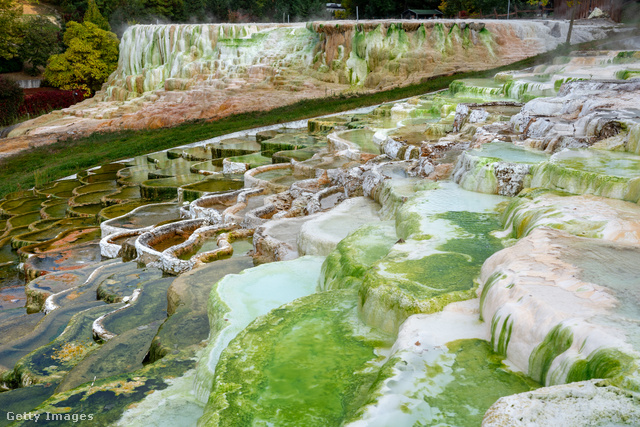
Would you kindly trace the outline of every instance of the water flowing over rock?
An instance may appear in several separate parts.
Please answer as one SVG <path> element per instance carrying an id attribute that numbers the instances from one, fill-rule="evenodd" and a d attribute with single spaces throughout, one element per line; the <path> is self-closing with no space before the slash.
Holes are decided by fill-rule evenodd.
<path id="1" fill-rule="evenodd" d="M 572 425 L 638 423 L 640 394 L 640 266 L 640 121 L 638 85 L 633 76 L 640 67 L 638 52 L 582 52 L 528 69 L 453 81 L 446 90 L 333 116 L 245 131 L 81 171 L 77 176 L 4 195 L 0 208 L 0 420 L 10 413 L 69 416 L 91 412 L 97 424 L 130 426 L 345 425 L 353 426 L 474 425 Z M 516 47 L 535 46 L 538 30 L 555 39 L 565 24 L 520 23 L 441 21 L 426 22 L 289 25 L 135 26 L 126 34 L 139 45 L 123 53 L 119 70 L 99 95 L 122 107 L 158 93 L 185 95 L 207 90 L 246 91 L 253 97 L 261 84 L 291 90 L 294 77 L 336 79 L 331 85 L 385 86 L 384 76 L 420 77 L 410 61 L 448 68 L 480 51 L 497 61 L 513 35 Z"/>

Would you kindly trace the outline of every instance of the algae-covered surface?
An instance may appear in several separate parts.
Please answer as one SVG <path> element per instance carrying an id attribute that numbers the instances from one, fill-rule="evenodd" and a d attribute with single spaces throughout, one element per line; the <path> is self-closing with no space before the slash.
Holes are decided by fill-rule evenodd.
<path id="1" fill-rule="evenodd" d="M 435 425 L 476 426 L 498 398 L 535 389 L 539 384 L 508 367 L 527 368 L 511 359 L 518 344 L 512 316 L 481 318 L 492 284 L 507 273 L 482 270 L 506 254 L 487 260 L 504 246 L 544 224 L 590 239 L 574 238 L 573 252 L 562 259 L 577 269 L 571 279 L 593 283 L 596 296 L 618 301 L 590 318 L 590 327 L 623 332 L 601 338 L 603 343 L 624 342 L 625 348 L 597 347 L 590 334 L 578 352 L 578 330 L 564 321 L 519 357 L 530 362 L 529 377 L 552 384 L 606 376 L 614 384 L 637 392 L 639 338 L 634 328 L 639 317 L 635 244 L 640 237 L 636 210 L 589 196 L 578 200 L 560 192 L 587 193 L 634 202 L 640 200 L 640 157 L 622 152 L 559 148 L 591 145 L 633 151 L 638 132 L 635 109 L 594 118 L 605 105 L 595 108 L 587 98 L 562 104 L 562 116 L 555 115 L 556 101 L 537 99 L 509 122 L 527 100 L 555 93 L 560 84 L 569 96 L 574 88 L 559 63 L 490 79 L 470 78 L 453 82 L 447 91 L 408 98 L 364 113 L 309 119 L 307 129 L 282 129 L 173 149 L 78 173 L 77 178 L 7 195 L 0 204 L 0 390 L 0 418 L 8 411 L 59 414 L 63 423 L 74 423 L 73 414 L 92 413 L 92 425 L 348 426 Z M 461 62 L 479 46 L 489 61 L 496 59 L 504 34 L 493 34 L 488 23 L 444 24 L 418 23 L 303 27 L 274 31 L 311 65 L 315 77 L 366 88 L 388 85 L 387 74 L 410 77 L 420 62 L 415 48 L 433 50 L 435 60 L 452 57 Z M 146 266 L 118 260 L 103 262 L 97 238 L 120 229 L 142 229 L 197 214 L 188 203 L 207 193 L 242 189 L 241 176 L 224 176 L 223 167 L 250 167 L 293 161 L 294 167 L 258 173 L 255 178 L 269 182 L 268 191 L 231 194 L 214 207 L 224 210 L 237 200 L 247 204 L 229 220 L 255 237 L 257 257 L 280 259 L 305 254 L 327 254 L 254 266 L 253 239 L 229 236 L 234 256 L 206 263 L 194 262 L 191 272 L 167 277 L 157 266 L 173 261 L 163 258 Z M 230 58 L 214 58 L 205 65 L 229 73 L 250 73 L 256 86 L 286 81 L 287 76 L 270 74 L 258 60 L 267 37 L 255 26 L 221 26 L 214 35 L 207 26 L 168 27 L 178 62 L 184 62 L 179 47 L 203 36 Z M 510 198 L 466 191 L 447 178 L 462 150 L 471 146 L 461 159 L 491 174 L 492 182 L 509 183 L 517 173 L 530 174 L 522 184 L 546 188 L 526 190 L 502 215 L 510 228 L 501 234 L 500 215 Z M 553 141 L 531 138 L 523 144 L 559 144 L 546 148 L 552 155 L 517 145 L 527 136 L 513 130 L 520 126 L 537 133 L 546 123 L 563 137 Z M 411 150 L 412 159 L 396 163 L 379 153 L 379 140 Z M 218 248 L 218 235 L 210 236 L 178 256 L 184 260 Z M 187 240 L 196 228 L 177 231 L 153 247 L 160 251 Z M 332 131 L 355 149 L 332 154 L 326 142 Z M 305 215 L 318 199 L 322 212 L 269 228 L 269 220 Z M 525 297 L 506 302 L 516 314 L 540 290 L 535 288 Z M 161 30 L 162 26 L 134 27 L 142 39 Z M 240 79 L 215 79 L 206 84 L 241 87 Z M 563 270 L 549 262 L 532 281 Z M 611 100 L 614 109 L 628 101 L 636 89 Z M 307 33 L 334 52 L 314 50 Z M 184 82 L 162 77 L 168 89 L 180 88 Z M 287 242 L 276 239 L 275 227 L 287 228 Z M 284 90 L 299 90 L 309 82 L 295 80 Z M 416 318 L 430 318 L 428 326 L 410 327 Z M 143 84 L 161 77 L 146 68 Z M 577 64 L 598 63 L 603 58 L 580 57 Z M 24 296 L 18 295 L 26 279 L 48 273 L 28 283 Z M 259 219 L 245 214 L 264 205 Z M 61 425 L 49 415 L 38 423 Z M 477 296 L 481 276 L 486 281 L 478 303 Z M 285 191 L 299 177 L 309 181 Z M 595 239 L 625 240 L 621 246 Z M 179 203 L 145 204 L 179 198 Z M 97 228 L 97 220 L 111 220 Z"/>
<path id="2" fill-rule="evenodd" d="M 625 178 L 631 178 L 640 177 L 640 157 L 626 153 L 615 152 L 600 150 L 582 150 L 569 150 L 558 153 L 553 156 L 552 161 L 557 164 L 568 169 L 572 169 L 604 175 Z"/>
<path id="3" fill-rule="evenodd" d="M 493 351 L 489 343 L 479 339 L 461 339 L 420 352 L 404 350 L 397 353 L 387 361 L 381 371 L 378 382 L 372 387 L 373 393 L 371 399 L 353 423 L 347 425 L 352 427 L 361 426 L 381 427 L 392 425 L 436 426 L 479 426 L 487 409 L 501 397 L 537 389 L 539 385 L 522 374 L 511 372 L 503 362 L 503 357 Z"/>
<path id="4" fill-rule="evenodd" d="M 501 240 L 490 233 L 501 228 L 497 209 L 505 198 L 466 191 L 451 183 L 440 183 L 438 187 L 417 192 L 414 196 L 397 209 L 395 223 L 398 239 L 385 256 L 374 262 L 364 275 L 359 290 L 362 300 L 362 315 L 367 322 L 390 332 L 395 332 L 403 321 L 411 314 L 437 312 L 451 302 L 474 298 L 475 280 L 484 261 L 503 247 Z"/>
<path id="5" fill-rule="evenodd" d="M 272 263 L 246 269 L 239 274 L 229 274 L 213 286 L 208 303 L 208 310 L 211 333 L 208 346 L 205 350 L 198 369 L 198 380 L 196 384 L 198 395 L 206 398 L 213 384 L 213 374 L 221 354 L 232 339 L 259 316 L 264 315 L 273 309 L 314 292 L 324 258 L 306 256 L 291 261 Z M 222 261 L 224 266 L 236 264 L 243 261 L 243 257 Z M 207 269 L 214 268 L 219 261 L 207 266 Z"/>
<path id="6" fill-rule="evenodd" d="M 341 133 L 340 137 L 345 139 L 351 142 L 360 148 L 362 152 L 376 154 L 380 154 L 380 146 L 373 141 L 373 136 L 375 132 L 367 129 L 358 129 Z"/>
<path id="7" fill-rule="evenodd" d="M 323 265 L 323 273 L 319 286 L 321 290 L 342 289 L 359 285 L 367 271 L 374 263 L 386 255 L 397 240 L 394 221 L 383 221 L 378 224 L 368 225 L 361 227 L 342 240 L 338 244 L 335 250 L 329 254 Z"/>
<path id="8" fill-rule="evenodd" d="M 269 424 L 284 426 L 317 425 L 339 425 L 356 410 L 365 392 L 376 377 L 375 365 L 382 359 L 376 353 L 375 349 L 389 344 L 389 337 L 375 332 L 362 324 L 357 317 L 357 294 L 350 289 L 311 295 L 279 308 L 258 319 L 233 340 L 223 352 L 217 367 L 213 390 L 201 421 L 210 425 L 236 425 Z"/>

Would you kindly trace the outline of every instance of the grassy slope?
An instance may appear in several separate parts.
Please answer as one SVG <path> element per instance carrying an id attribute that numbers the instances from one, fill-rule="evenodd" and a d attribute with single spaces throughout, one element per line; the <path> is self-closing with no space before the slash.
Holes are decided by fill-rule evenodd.
<path id="1" fill-rule="evenodd" d="M 246 129 L 313 117 L 386 102 L 418 95 L 445 88 L 455 79 L 473 77 L 491 76 L 497 72 L 509 69 L 519 69 L 548 61 L 559 53 L 550 52 L 505 66 L 486 71 L 461 73 L 427 79 L 419 84 L 368 95 L 346 97 L 340 96 L 318 99 L 304 100 L 288 106 L 281 107 L 265 112 L 253 112 L 238 114 L 213 122 L 188 122 L 175 127 L 151 130 L 112 132 L 114 133 L 96 133 L 87 137 L 62 141 L 49 145 L 26 150 L 15 155 L 0 159 L 0 197 L 12 191 L 30 188 L 35 185 L 37 176 L 39 184 L 61 178 L 93 166 L 190 143 Z"/>

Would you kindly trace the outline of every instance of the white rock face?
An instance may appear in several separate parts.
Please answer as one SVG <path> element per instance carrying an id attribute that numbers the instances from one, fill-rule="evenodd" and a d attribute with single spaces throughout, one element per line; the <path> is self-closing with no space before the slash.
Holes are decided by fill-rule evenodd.
<path id="1" fill-rule="evenodd" d="M 596 238 L 624 243 L 640 245 L 640 207 L 636 204 L 607 198 L 588 195 L 576 196 L 562 196 L 551 193 L 546 193 L 530 199 L 524 197 L 514 201 L 509 215 L 506 219 L 506 232 L 518 238 L 524 237 L 537 227 L 550 227 L 560 229 L 578 236 Z"/>
<path id="2" fill-rule="evenodd" d="M 316 218 L 303 224 L 298 238 L 298 252 L 302 255 L 328 255 L 344 237 L 361 226 L 374 221 L 381 221 L 378 212 L 380 206 L 368 198 L 358 197 L 346 200 L 332 210 L 320 215 Z"/>
<path id="3" fill-rule="evenodd" d="M 505 353 L 513 364 L 536 380 L 547 385 L 563 384 L 567 381 L 576 363 L 593 362 L 602 351 L 616 350 L 607 356 L 617 360 L 626 357 L 638 361 L 640 354 L 640 335 L 636 329 L 629 329 L 628 324 L 637 318 L 637 261 L 640 251 L 637 247 L 572 236 L 557 230 L 539 228 L 513 246 L 496 253 L 485 262 L 481 272 L 481 313 L 491 331 L 496 350 Z M 626 372 L 624 381 L 630 388 L 637 387 L 638 382 L 637 367 L 621 362 L 621 370 Z"/>
<path id="4" fill-rule="evenodd" d="M 437 413 L 439 409 L 431 407 L 422 397 L 436 394 L 446 386 L 448 378 L 446 374 L 439 378 L 428 370 L 428 365 L 447 359 L 447 342 L 465 339 L 487 339 L 486 332 L 478 318 L 477 299 L 450 304 L 442 312 L 425 315 L 413 315 L 404 322 L 399 330 L 398 337 L 391 350 L 389 359 L 396 358 L 400 361 L 394 365 L 393 375 L 386 379 L 374 393 L 377 397 L 374 402 L 361 409 L 362 414 L 358 420 L 346 425 L 350 427 L 384 427 L 392 425 L 404 426 L 415 425 L 419 421 L 431 418 L 431 413 Z"/>
<path id="5" fill-rule="evenodd" d="M 556 97 L 538 98 L 527 103 L 518 114 L 514 115 L 510 121 L 515 132 L 523 132 L 523 137 L 539 141 L 531 145 L 550 151 L 557 151 L 563 148 L 579 146 L 589 146 L 598 141 L 620 134 L 622 138 L 618 145 L 629 146 L 628 150 L 633 152 L 636 147 L 636 139 L 631 132 L 623 129 L 633 129 L 638 125 L 637 100 L 640 90 L 640 82 L 632 80 L 623 82 L 607 81 L 565 81 Z M 599 73 L 596 68 L 592 73 Z M 583 80 L 583 76 L 575 79 Z"/>
<path id="6" fill-rule="evenodd" d="M 602 380 L 593 380 L 543 388 L 530 392 L 504 397 L 498 400 L 486 413 L 482 425 L 484 427 L 554 427 L 559 426 L 570 427 L 640 425 L 640 397 L 611 385 Z"/>

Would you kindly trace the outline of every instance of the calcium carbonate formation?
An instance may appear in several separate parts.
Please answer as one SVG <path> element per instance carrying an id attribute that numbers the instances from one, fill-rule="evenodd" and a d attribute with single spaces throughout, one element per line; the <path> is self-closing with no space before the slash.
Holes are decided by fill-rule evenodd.
<path id="1" fill-rule="evenodd" d="M 640 112 L 639 52 L 597 50 L 554 59 L 553 63 L 485 78 L 456 80 L 445 90 L 354 112 L 244 132 L 94 168 L 69 179 L 6 195 L 0 202 L 0 214 L 7 221 L 0 237 L 0 413 L 89 415 L 102 424 L 212 426 L 277 425 L 411 426 L 415 425 L 566 426 L 640 424 Z M 517 50 L 562 36 L 564 25 L 538 23 L 428 23 L 286 26 L 138 26 L 127 30 L 118 68 L 97 98 L 121 107 L 167 92 L 189 97 L 195 92 L 293 81 L 283 77 L 292 71 L 344 85 L 385 86 L 389 76 L 421 76 L 412 63 L 451 67 L 475 49 L 500 63 L 516 59 L 521 53 L 506 54 L 512 36 Z"/>

